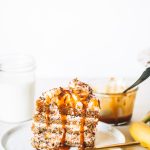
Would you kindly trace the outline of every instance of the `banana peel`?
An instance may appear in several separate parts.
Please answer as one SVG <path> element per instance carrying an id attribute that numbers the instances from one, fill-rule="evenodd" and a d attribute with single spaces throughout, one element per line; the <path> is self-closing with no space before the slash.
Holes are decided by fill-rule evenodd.
<path id="1" fill-rule="evenodd" d="M 129 131 L 134 140 L 140 142 L 141 146 L 145 147 L 149 149 L 150 149 L 150 125 L 149 127 L 148 123 L 150 120 L 150 111 L 144 118 L 142 121 L 136 122 L 131 123 L 130 128 L 129 126 Z"/>
<path id="2" fill-rule="evenodd" d="M 143 119 L 142 122 L 146 123 L 150 122 L 150 110 Z"/>

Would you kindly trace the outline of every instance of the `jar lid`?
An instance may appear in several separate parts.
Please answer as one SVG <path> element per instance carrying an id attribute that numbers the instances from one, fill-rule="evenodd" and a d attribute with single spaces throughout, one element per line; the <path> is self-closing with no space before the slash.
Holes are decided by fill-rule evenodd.
<path id="1" fill-rule="evenodd" d="M 16 54 L 18 55 L 10 54 L 12 55 L 8 55 L 2 56 L 0 58 L 0 71 L 13 72 L 23 72 L 32 71 L 34 70 L 36 65 L 35 66 L 35 61 L 33 57 L 29 55 Z"/>

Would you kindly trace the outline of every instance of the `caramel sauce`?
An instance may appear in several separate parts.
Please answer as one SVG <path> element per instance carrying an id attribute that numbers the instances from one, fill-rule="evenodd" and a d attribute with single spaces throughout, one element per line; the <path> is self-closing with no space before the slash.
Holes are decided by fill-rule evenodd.
<path id="1" fill-rule="evenodd" d="M 84 142 L 84 132 L 85 120 L 87 107 L 87 103 L 84 99 L 84 101 L 82 101 L 83 106 L 82 111 L 80 123 L 80 147 L 78 148 L 83 149 L 84 149 L 84 145 L 85 147 Z M 87 99 L 87 98 L 86 97 L 86 99 Z"/>
<path id="2" fill-rule="evenodd" d="M 76 102 L 78 101 L 75 101 L 71 94 L 71 91 L 67 90 L 60 89 L 62 90 L 62 92 L 59 96 L 58 106 L 61 118 L 62 126 L 64 132 L 63 133 L 61 141 L 61 146 L 63 146 L 59 149 L 61 149 L 65 148 L 66 149 L 65 145 L 66 129 L 66 111 L 65 109 L 69 106 L 67 105 L 71 105 L 69 107 L 73 108 L 74 112 L 74 116 L 75 114 L 75 110 Z M 87 97 L 84 98 L 84 97 L 79 98 L 78 96 L 79 100 L 82 102 L 83 108 L 82 106 L 82 111 L 80 123 L 80 149 L 84 149 L 84 129 L 85 121 L 86 113 L 87 105 L 86 101 Z M 68 100 L 69 98 L 69 102 Z"/>
<path id="3" fill-rule="evenodd" d="M 65 127 L 66 121 L 66 115 L 61 114 L 62 127 L 64 131 L 63 134 L 61 141 L 62 146 L 66 145 L 65 144 L 66 130 L 66 125 Z"/>
<path id="4" fill-rule="evenodd" d="M 48 128 L 50 121 L 50 106 L 49 108 L 50 101 L 50 99 L 47 95 L 46 97 L 46 107 L 45 105 L 46 109 L 45 107 L 46 111 L 46 116 L 45 120 L 46 118 L 46 124 Z"/>
<path id="5" fill-rule="evenodd" d="M 85 119 L 85 115 L 84 115 L 85 113 L 85 109 L 83 109 L 83 116 L 81 117 L 80 124 L 80 148 L 83 148 L 84 146 L 84 131 Z"/>
<path id="6" fill-rule="evenodd" d="M 46 120 L 45 122 L 48 128 L 49 125 L 50 119 L 50 110 L 48 106 L 46 109 L 46 119 L 45 117 Z"/>
<path id="7" fill-rule="evenodd" d="M 43 110 L 44 105 L 44 101 L 43 100 L 39 98 L 36 102 L 36 110 L 40 112 L 44 111 Z"/>
<path id="8" fill-rule="evenodd" d="M 116 118 L 110 117 L 101 116 L 100 121 L 111 124 L 118 125 L 122 124 L 126 124 L 131 120 L 132 114 L 131 115 L 119 117 Z"/>
<path id="9" fill-rule="evenodd" d="M 66 130 L 66 114 L 65 110 L 66 106 L 66 100 L 67 98 L 65 94 L 69 94 L 70 93 L 66 90 L 61 89 L 62 93 L 59 95 L 58 106 L 59 111 L 62 124 L 63 134 L 61 140 L 61 146 L 63 146 L 64 148 L 65 144 Z"/>
<path id="10" fill-rule="evenodd" d="M 75 116 L 76 114 L 75 108 L 76 104 L 76 103 L 71 94 L 70 93 L 71 97 L 71 103 L 74 113 Z"/>
<path id="11" fill-rule="evenodd" d="M 69 150 L 71 148 L 68 146 L 62 146 L 57 149 L 58 150 Z"/>
<path id="12" fill-rule="evenodd" d="M 104 97 L 103 96 L 101 100 L 102 106 L 101 112 L 102 114 L 100 120 L 104 122 L 116 125 L 121 125 L 129 123 L 131 119 L 133 110 L 134 103 L 135 97 L 135 93 L 127 93 L 125 94 L 111 95 Z"/>

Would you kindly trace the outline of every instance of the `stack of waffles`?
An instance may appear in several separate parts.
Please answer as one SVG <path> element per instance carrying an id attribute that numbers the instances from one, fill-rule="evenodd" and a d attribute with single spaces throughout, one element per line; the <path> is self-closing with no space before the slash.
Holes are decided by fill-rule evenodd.
<path id="1" fill-rule="evenodd" d="M 94 95 L 91 87 L 87 84 L 82 82 L 77 79 L 73 79 L 69 84 L 67 88 L 63 88 L 61 87 L 53 89 L 42 94 L 42 96 L 37 99 L 36 104 L 36 110 L 33 119 L 32 129 L 33 133 L 32 144 L 35 149 L 40 150 L 48 150 L 65 146 L 85 148 L 83 147 L 92 147 L 94 146 L 96 126 L 98 122 L 100 115 L 100 108 L 99 99 Z"/>

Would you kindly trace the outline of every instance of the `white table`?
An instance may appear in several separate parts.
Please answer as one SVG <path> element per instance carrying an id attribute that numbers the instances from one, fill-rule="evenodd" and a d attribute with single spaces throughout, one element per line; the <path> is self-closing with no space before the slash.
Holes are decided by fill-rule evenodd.
<path id="1" fill-rule="evenodd" d="M 141 119 L 149 110 L 150 112 L 150 79 L 147 80 L 149 81 L 147 81 L 141 85 L 139 90 L 138 93 L 136 100 L 135 107 L 132 119 L 132 121 L 136 121 Z M 36 92 L 35 97 L 37 97 L 44 91 L 49 89 L 53 87 L 56 87 L 62 85 L 66 85 L 69 80 L 70 79 L 38 79 L 37 81 L 36 88 Z M 132 141 L 132 139 L 128 131 L 128 124 L 127 126 L 123 126 L 117 127 L 118 129 L 122 131 L 126 138 L 126 141 Z M 0 123 L 0 135 L 1 137 L 2 132 L 15 125 L 17 124 L 8 124 Z M 139 146 L 135 146 L 137 147 L 126 148 L 123 150 L 144 150 L 146 149 Z"/>

